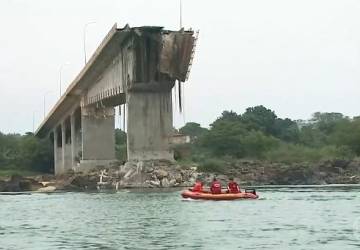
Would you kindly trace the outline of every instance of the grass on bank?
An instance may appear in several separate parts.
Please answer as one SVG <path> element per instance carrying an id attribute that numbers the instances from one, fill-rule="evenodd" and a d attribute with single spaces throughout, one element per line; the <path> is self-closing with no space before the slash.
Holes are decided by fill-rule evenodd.
<path id="1" fill-rule="evenodd" d="M 208 151 L 197 148 L 192 145 L 188 145 L 191 154 L 181 158 L 181 154 L 177 152 L 178 157 L 177 161 L 188 164 L 195 164 L 198 166 L 198 170 L 202 172 L 225 173 L 228 167 L 237 165 L 239 161 L 247 160 L 252 161 L 258 161 L 266 163 L 282 163 L 289 166 L 293 164 L 306 162 L 315 164 L 322 161 L 340 160 L 352 160 L 357 156 L 348 147 L 331 145 L 320 147 L 310 147 L 294 144 L 281 143 L 279 146 L 270 150 L 265 152 L 261 157 L 253 157 L 239 158 L 227 155 L 217 157 Z M 181 151 L 184 150 L 182 145 Z M 175 147 L 175 153 L 177 150 Z"/>
<path id="2" fill-rule="evenodd" d="M 294 163 L 307 162 L 313 163 L 321 161 L 340 159 L 349 160 L 353 159 L 356 155 L 346 146 L 341 146 L 339 147 L 332 145 L 316 148 L 307 147 L 302 145 L 290 144 L 282 144 L 282 145 L 265 153 L 264 160 L 274 162 L 285 163 L 290 164 Z"/>

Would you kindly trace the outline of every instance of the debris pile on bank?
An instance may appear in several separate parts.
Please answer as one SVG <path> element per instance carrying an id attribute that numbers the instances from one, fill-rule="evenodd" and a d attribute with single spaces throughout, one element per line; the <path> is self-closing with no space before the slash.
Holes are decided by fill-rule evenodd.
<path id="1" fill-rule="evenodd" d="M 78 173 L 70 172 L 57 178 L 57 188 L 65 190 L 85 190 L 108 189 L 133 188 L 152 188 L 181 187 L 192 186 L 199 174 L 197 171 L 196 165 L 182 166 L 172 162 L 166 161 L 142 161 L 138 162 L 127 162 L 123 165 L 106 168 L 101 167 L 93 170 L 87 173 Z"/>

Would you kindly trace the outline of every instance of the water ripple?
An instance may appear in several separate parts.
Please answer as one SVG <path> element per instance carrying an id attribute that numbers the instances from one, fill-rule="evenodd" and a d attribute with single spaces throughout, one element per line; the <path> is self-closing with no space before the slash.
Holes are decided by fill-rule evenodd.
<path id="1" fill-rule="evenodd" d="M 215 202 L 207 201 L 183 202 L 178 191 L 170 192 L 153 192 L 81 193 L 60 193 L 49 195 L 9 196 L 1 198 L 0 221 L 0 249 L 87 249 L 256 249 L 359 249 L 360 228 L 355 228 L 354 223 L 360 212 L 358 189 L 342 187 L 322 190 L 318 188 L 300 190 L 295 188 L 279 189 L 272 188 L 259 190 L 262 200 L 253 201 Z"/>

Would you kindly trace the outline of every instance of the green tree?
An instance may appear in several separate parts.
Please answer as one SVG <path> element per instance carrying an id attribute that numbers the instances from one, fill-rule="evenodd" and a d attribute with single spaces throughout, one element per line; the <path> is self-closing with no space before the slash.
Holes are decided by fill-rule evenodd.
<path id="1" fill-rule="evenodd" d="M 21 136 L 17 134 L 10 134 L 6 135 L 2 133 L 0 133 L 0 168 L 7 168 L 11 165 L 13 165 L 18 161 L 19 157 L 18 148 L 19 150 L 19 143 L 21 139 Z"/>
<path id="2" fill-rule="evenodd" d="M 121 161 L 126 161 L 127 159 L 127 136 L 125 132 L 120 129 L 115 129 L 115 148 L 116 158 Z"/>
<path id="3" fill-rule="evenodd" d="M 227 121 L 233 122 L 240 121 L 241 118 L 242 117 L 235 112 L 233 111 L 223 111 L 220 117 L 217 118 L 211 125 L 211 126 L 216 125 L 216 123 L 220 122 Z"/>
<path id="4" fill-rule="evenodd" d="M 242 144 L 242 136 L 246 134 L 247 132 L 246 128 L 241 123 L 237 121 L 222 120 L 218 120 L 211 125 L 210 131 L 203 136 L 200 140 L 200 145 L 204 147 L 209 149 L 214 154 L 219 156 L 224 155 L 230 155 L 238 157 L 244 156 L 245 150 Z"/>
<path id="5" fill-rule="evenodd" d="M 299 136 L 299 143 L 310 147 L 319 147 L 317 148 L 324 146 L 328 143 L 328 137 L 325 133 L 320 130 L 315 126 L 311 124 L 310 124 L 306 126 L 305 126 L 300 129 Z"/>
<path id="6" fill-rule="evenodd" d="M 119 145 L 123 145 L 125 144 L 126 146 L 127 141 L 127 137 L 126 133 L 122 130 L 117 128 L 116 130 L 115 128 L 115 144 Z"/>
<path id="7" fill-rule="evenodd" d="M 198 137 L 202 135 L 208 131 L 206 128 L 202 128 L 200 125 L 200 124 L 193 122 L 188 122 L 183 127 L 179 129 L 179 132 L 185 135 L 188 135 L 194 138 Z"/>
<path id="8" fill-rule="evenodd" d="M 354 152 L 358 155 L 360 155 L 360 119 L 356 119 L 351 121 L 347 120 L 342 122 L 337 123 L 332 134 L 330 136 L 330 141 L 336 145 L 340 147 L 341 146 L 346 146 L 348 147 Z"/>
<path id="9" fill-rule="evenodd" d="M 345 120 L 349 120 L 349 118 L 340 113 L 330 112 L 332 113 L 326 113 L 316 112 L 315 114 L 314 112 L 312 119 L 310 120 L 318 129 L 326 134 L 328 134 L 332 133 L 334 128 L 335 128 L 336 124 Z"/>
<path id="10" fill-rule="evenodd" d="M 52 168 L 53 164 L 53 147 L 51 142 L 48 138 L 44 139 L 40 139 L 36 137 L 30 132 L 22 137 L 20 142 L 18 152 L 19 150 L 19 158 L 17 164 L 18 168 L 23 169 L 27 169 L 35 171 L 46 172 L 50 172 Z"/>
<path id="11" fill-rule="evenodd" d="M 275 113 L 271 110 L 264 107 L 265 106 L 259 105 L 261 106 L 258 106 L 247 108 L 245 113 L 241 116 L 241 120 L 246 126 L 249 130 L 259 130 L 265 133 L 266 134 L 273 134 L 275 133 L 274 129 L 274 125 L 277 117 Z"/>
<path id="12" fill-rule="evenodd" d="M 260 131 L 256 131 L 252 130 L 243 137 L 242 142 L 245 151 L 245 155 L 248 157 L 257 158 L 263 158 L 265 152 L 277 147 L 279 144 L 279 140 L 278 140 L 271 136 L 267 136 L 265 135 Z"/>
<path id="13" fill-rule="evenodd" d="M 298 126 L 295 121 L 290 120 L 292 119 L 285 118 L 287 119 L 276 118 L 273 127 L 273 136 L 274 136 L 284 141 L 289 142 L 297 143 L 299 140 L 300 132 Z"/>

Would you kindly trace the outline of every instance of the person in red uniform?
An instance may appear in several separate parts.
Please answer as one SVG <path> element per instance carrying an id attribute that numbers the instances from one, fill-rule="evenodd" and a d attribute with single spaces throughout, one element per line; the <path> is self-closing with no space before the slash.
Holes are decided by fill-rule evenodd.
<path id="1" fill-rule="evenodd" d="M 232 177 L 230 177 L 229 180 L 227 193 L 237 193 L 241 192 L 240 189 L 239 185 L 236 183 Z"/>
<path id="2" fill-rule="evenodd" d="M 211 184 L 210 190 L 212 194 L 221 194 L 221 184 L 214 176 L 213 181 Z"/>
<path id="3" fill-rule="evenodd" d="M 195 192 L 202 192 L 203 190 L 203 182 L 202 184 L 201 180 L 197 179 L 193 187 L 193 188 L 190 189 L 190 191 Z"/>

